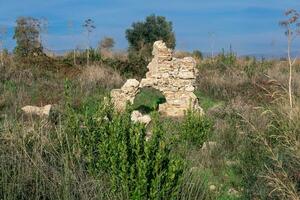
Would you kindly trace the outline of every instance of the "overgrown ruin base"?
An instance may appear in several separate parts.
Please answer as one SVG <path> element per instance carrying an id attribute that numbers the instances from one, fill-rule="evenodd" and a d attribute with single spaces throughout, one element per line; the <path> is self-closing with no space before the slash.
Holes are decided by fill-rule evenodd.
<path id="1" fill-rule="evenodd" d="M 174 117 L 179 117 L 184 115 L 184 111 L 188 109 L 196 110 L 202 113 L 203 109 L 199 106 L 197 97 L 194 93 L 194 85 L 196 78 L 197 71 L 196 66 L 196 61 L 191 57 L 186 57 L 182 59 L 174 58 L 172 50 L 167 48 L 165 44 L 161 41 L 156 41 L 153 46 L 153 51 L 152 53 L 154 57 L 147 67 L 149 70 L 146 74 L 146 78 L 142 79 L 140 82 L 135 79 L 130 79 L 123 85 L 121 89 L 115 89 L 111 91 L 111 97 L 116 109 L 120 111 L 125 109 L 127 101 L 133 103 L 135 97 L 141 88 L 148 87 L 152 87 L 162 92 L 166 99 L 166 103 L 159 105 L 159 111 L 162 115 Z"/>

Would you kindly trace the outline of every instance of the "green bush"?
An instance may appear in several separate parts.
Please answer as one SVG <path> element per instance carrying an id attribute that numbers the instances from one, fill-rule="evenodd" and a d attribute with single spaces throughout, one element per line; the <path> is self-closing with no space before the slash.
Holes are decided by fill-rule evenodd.
<path id="1" fill-rule="evenodd" d="M 165 132 L 157 117 L 154 116 L 151 139 L 146 142 L 146 129 L 144 125 L 132 122 L 131 119 L 130 111 L 120 114 L 114 112 L 113 107 L 109 101 L 104 101 L 99 105 L 98 109 L 88 112 L 77 113 L 71 109 L 68 112 L 66 123 L 66 130 L 71 137 L 75 137 L 74 141 L 79 141 L 81 158 L 86 164 L 87 170 L 94 176 L 99 176 L 102 174 L 109 174 L 111 187 L 114 192 L 125 194 L 130 199 L 171 199 L 176 196 L 179 189 L 180 181 L 183 170 L 184 164 L 182 160 L 171 155 L 171 146 L 164 138 Z"/>
<path id="2" fill-rule="evenodd" d="M 181 125 L 181 137 L 185 140 L 194 145 L 199 146 L 201 147 L 203 144 L 208 138 L 212 131 L 212 123 L 209 119 L 197 112 L 191 110 L 187 110 L 183 121 Z"/>
<path id="3" fill-rule="evenodd" d="M 142 57 L 137 55 L 129 54 L 128 59 L 124 60 L 116 58 L 110 58 L 102 59 L 101 61 L 104 65 L 109 66 L 120 73 L 122 75 L 129 78 L 135 77 L 139 78 L 144 77 L 147 71 L 147 66 L 148 62 L 143 58 Z"/>

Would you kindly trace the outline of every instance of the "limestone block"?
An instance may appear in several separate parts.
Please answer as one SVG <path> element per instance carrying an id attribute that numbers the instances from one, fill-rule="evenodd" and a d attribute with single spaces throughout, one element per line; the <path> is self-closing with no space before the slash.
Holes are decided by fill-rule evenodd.
<path id="1" fill-rule="evenodd" d="M 139 122 L 144 124 L 147 125 L 151 122 L 151 118 L 150 115 L 144 115 L 138 111 L 133 111 L 131 115 L 131 120 L 134 122 Z"/>
<path id="2" fill-rule="evenodd" d="M 153 50 L 152 53 L 154 56 L 154 57 L 158 58 L 159 62 L 167 61 L 172 59 L 172 54 L 173 54 L 172 50 L 168 49 L 163 41 L 159 40 L 161 41 L 158 41 L 154 42 L 153 46 Z"/>
<path id="3" fill-rule="evenodd" d="M 195 88 L 193 88 L 195 87 L 191 85 L 187 85 L 186 87 L 185 85 L 185 91 L 192 92 L 193 92 Z"/>
<path id="4" fill-rule="evenodd" d="M 33 115 L 41 117 L 48 117 L 50 114 L 50 110 L 51 112 L 52 105 L 48 104 L 50 105 L 46 105 L 42 107 L 34 106 L 32 106 L 28 105 L 21 108 L 21 109 L 24 113 L 24 114 L 33 116 Z"/>
<path id="5" fill-rule="evenodd" d="M 194 79 L 195 78 L 195 74 L 193 72 L 187 71 L 181 71 L 178 73 L 178 77 L 184 79 Z"/>
<path id="6" fill-rule="evenodd" d="M 128 79 L 125 84 L 120 88 L 122 89 L 115 89 L 111 91 L 111 96 L 113 104 L 114 102 L 115 107 L 118 111 L 122 111 L 125 110 L 127 102 L 133 103 L 135 97 L 139 90 L 139 82 L 135 79 Z"/>
<path id="7" fill-rule="evenodd" d="M 161 41 L 156 41 L 153 45 L 153 49 L 152 53 L 154 57 L 147 67 L 149 71 L 146 74 L 146 78 L 142 79 L 140 83 L 134 79 L 130 79 L 125 83 L 121 89 L 112 91 L 111 93 L 112 99 L 116 107 L 124 109 L 127 101 L 133 102 L 135 96 L 138 92 L 140 88 L 147 87 L 152 87 L 161 91 L 164 95 L 166 99 L 166 103 L 159 105 L 159 112 L 168 116 L 183 116 L 186 109 L 195 109 L 202 113 L 202 109 L 198 104 L 198 100 L 195 94 L 193 93 L 195 89 L 194 85 L 196 78 L 197 69 L 196 66 L 196 62 L 192 57 L 188 57 L 181 59 L 177 58 L 173 58 L 173 51 L 167 48 L 165 44 Z"/>
<path id="8" fill-rule="evenodd" d="M 158 80 L 156 79 L 142 79 L 140 84 L 140 88 L 147 87 L 152 87 L 156 85 L 157 85 Z"/>
<path id="9" fill-rule="evenodd" d="M 139 81 L 138 81 L 135 79 L 128 79 L 122 87 L 121 89 L 124 93 L 129 94 L 135 94 L 137 91 L 139 87 Z"/>

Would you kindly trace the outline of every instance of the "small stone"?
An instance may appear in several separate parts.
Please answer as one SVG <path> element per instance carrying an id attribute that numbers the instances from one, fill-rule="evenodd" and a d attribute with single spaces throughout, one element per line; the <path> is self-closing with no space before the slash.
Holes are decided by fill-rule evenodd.
<path id="1" fill-rule="evenodd" d="M 228 195 L 234 196 L 238 197 L 239 196 L 239 192 L 233 188 L 230 188 L 228 191 Z"/>
<path id="2" fill-rule="evenodd" d="M 150 115 L 143 115 L 143 116 L 139 118 L 139 120 L 142 124 L 143 123 L 147 125 L 151 122 L 151 118 Z"/>
<path id="3" fill-rule="evenodd" d="M 139 81 L 138 81 L 135 79 L 128 79 L 122 87 L 121 90 L 126 93 L 135 93 L 138 89 L 139 85 Z"/>
<path id="4" fill-rule="evenodd" d="M 32 106 L 28 106 L 30 105 L 22 107 L 21 109 L 24 113 L 24 114 L 33 116 L 36 115 L 34 116 L 44 117 L 48 117 L 50 114 L 50 110 L 51 112 L 52 105 L 48 104 L 50 105 L 42 106 L 44 107 Z"/>
<path id="5" fill-rule="evenodd" d="M 144 115 L 138 111 L 133 111 L 131 115 L 131 120 L 136 123 L 137 122 L 138 122 L 148 125 L 151 121 L 151 117 L 148 115 Z"/>
<path id="6" fill-rule="evenodd" d="M 215 185 L 214 186 L 213 184 L 209 186 L 209 190 L 211 191 L 215 191 L 217 189 Z"/>
<path id="7" fill-rule="evenodd" d="M 145 141 L 149 141 L 150 140 L 152 136 L 152 132 L 148 130 L 146 133 L 145 139 L 147 140 Z"/>

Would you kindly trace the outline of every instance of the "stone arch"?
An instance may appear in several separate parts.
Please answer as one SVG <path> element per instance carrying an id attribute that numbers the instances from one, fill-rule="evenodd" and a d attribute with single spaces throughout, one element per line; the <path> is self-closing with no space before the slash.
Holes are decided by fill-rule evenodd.
<path id="1" fill-rule="evenodd" d="M 160 105 L 166 102 L 166 99 L 164 95 L 159 89 L 152 87 L 142 87 L 144 88 L 140 88 L 139 91 L 135 97 L 133 102 L 134 108 L 134 109 L 139 111 L 144 114 L 150 113 L 151 111 L 158 110 Z"/>
<path id="2" fill-rule="evenodd" d="M 165 44 L 161 41 L 156 41 L 153 46 L 153 51 L 152 53 L 154 57 L 147 67 L 149 71 L 146 74 L 146 78 L 144 78 L 139 82 L 134 79 L 130 79 L 123 85 L 121 89 L 113 90 L 111 93 L 112 99 L 117 109 L 121 110 L 125 108 L 127 100 L 133 103 L 135 97 L 141 88 L 148 87 L 152 87 L 162 92 L 167 101 L 159 106 L 159 112 L 167 116 L 183 116 L 185 110 L 190 109 L 199 110 L 197 111 L 203 112 L 201 107 L 199 106 L 197 97 L 194 93 L 194 85 L 196 78 L 197 69 L 196 68 L 196 61 L 191 57 L 186 57 L 182 59 L 174 58 L 172 50 L 167 48 Z"/>

